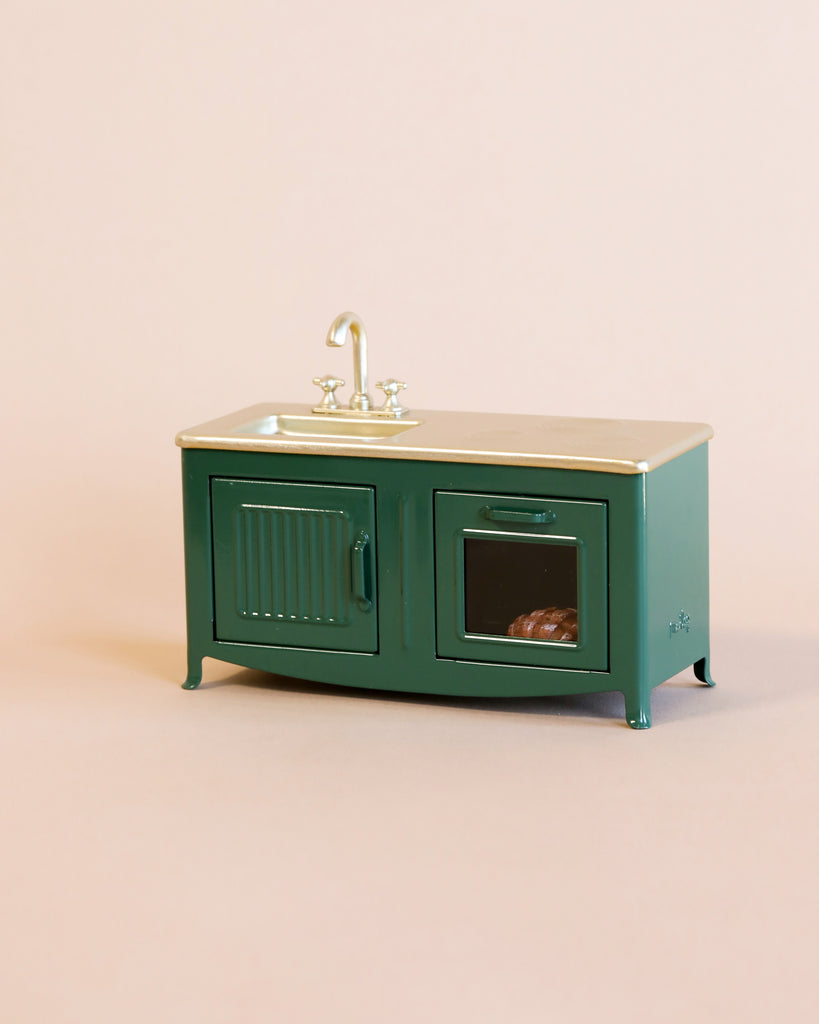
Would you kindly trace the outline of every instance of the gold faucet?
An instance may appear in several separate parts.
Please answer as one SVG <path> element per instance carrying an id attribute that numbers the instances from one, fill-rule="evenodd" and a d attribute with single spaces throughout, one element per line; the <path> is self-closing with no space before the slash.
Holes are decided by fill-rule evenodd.
<path id="1" fill-rule="evenodd" d="M 331 375 L 314 378 L 313 383 L 322 388 L 324 396 L 320 404 L 312 409 L 313 413 L 385 418 L 400 418 L 409 411 L 398 402 L 397 393 L 407 387 L 406 383 L 390 378 L 376 385 L 385 393 L 385 401 L 378 409 L 374 409 L 371 397 L 368 393 L 367 338 L 362 319 L 352 312 L 345 312 L 336 317 L 329 329 L 326 340 L 328 347 L 343 347 L 349 334 L 352 338 L 354 367 L 354 391 L 348 407 L 340 406 L 335 397 L 335 389 L 345 382 Z"/>
<path id="2" fill-rule="evenodd" d="M 350 400 L 350 409 L 363 412 L 371 409 L 372 401 L 367 391 L 367 339 L 363 323 L 357 315 L 351 312 L 345 312 L 336 317 L 329 329 L 326 340 L 327 345 L 333 347 L 344 346 L 348 332 L 352 336 L 353 342 L 354 377 L 354 393 Z"/>

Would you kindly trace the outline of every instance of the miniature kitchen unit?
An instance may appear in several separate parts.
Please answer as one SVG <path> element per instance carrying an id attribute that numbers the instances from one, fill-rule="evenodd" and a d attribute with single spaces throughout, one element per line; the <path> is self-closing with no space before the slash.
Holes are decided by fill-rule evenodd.
<path id="1" fill-rule="evenodd" d="M 377 406 L 368 392 L 366 335 L 358 316 L 343 313 L 330 327 L 328 346 L 352 340 L 355 379 L 352 397 L 345 407 L 335 395 L 345 382 L 334 375 L 313 380 L 324 394 L 317 405 L 261 404 L 184 431 L 175 440 L 182 447 L 189 670 L 185 688 L 194 689 L 201 680 L 203 656 L 307 680 L 367 688 L 479 697 L 568 695 L 617 690 L 625 696 L 626 719 L 634 729 L 651 726 L 650 690 L 692 664 L 696 677 L 709 686 L 708 525 L 707 443 L 714 433 L 703 424 L 405 410 L 400 401 L 405 384 L 390 378 L 377 384 L 385 396 Z"/>

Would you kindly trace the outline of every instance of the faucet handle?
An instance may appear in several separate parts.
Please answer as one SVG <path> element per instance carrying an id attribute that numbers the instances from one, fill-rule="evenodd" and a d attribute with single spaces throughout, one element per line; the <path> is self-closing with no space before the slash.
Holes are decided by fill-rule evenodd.
<path id="1" fill-rule="evenodd" d="M 313 378 L 313 384 L 321 387 L 324 392 L 324 396 L 318 406 L 314 408 L 313 412 L 325 412 L 339 408 L 335 394 L 335 390 L 345 384 L 344 380 L 331 375 L 326 375 L 323 377 L 318 377 Z"/>
<path id="2" fill-rule="evenodd" d="M 399 416 L 408 411 L 408 410 L 401 406 L 398 400 L 397 395 L 400 390 L 406 389 L 407 383 L 391 378 L 385 380 L 377 383 L 377 387 L 385 392 L 385 402 L 379 411 L 383 413 L 389 413 L 395 416 Z"/>

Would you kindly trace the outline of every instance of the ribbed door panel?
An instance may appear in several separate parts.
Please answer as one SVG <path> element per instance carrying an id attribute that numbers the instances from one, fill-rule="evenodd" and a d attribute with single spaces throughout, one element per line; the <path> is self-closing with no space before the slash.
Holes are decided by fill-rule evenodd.
<path id="1" fill-rule="evenodd" d="M 236 613 L 245 618 L 264 618 L 305 622 L 345 624 L 349 619 L 350 603 L 344 588 L 344 563 L 350 546 L 347 514 L 341 512 L 267 507 L 243 504 L 234 511 L 235 580 Z"/>
<path id="2" fill-rule="evenodd" d="M 370 538 L 367 557 L 374 562 L 375 548 L 374 496 L 372 488 L 220 479 L 212 480 L 213 535 L 216 606 L 215 639 L 231 641 L 371 652 L 377 650 L 377 622 L 375 593 L 369 610 L 362 611 L 351 598 L 351 550 L 355 537 L 364 529 Z M 375 572 L 368 573 L 374 589 Z"/>

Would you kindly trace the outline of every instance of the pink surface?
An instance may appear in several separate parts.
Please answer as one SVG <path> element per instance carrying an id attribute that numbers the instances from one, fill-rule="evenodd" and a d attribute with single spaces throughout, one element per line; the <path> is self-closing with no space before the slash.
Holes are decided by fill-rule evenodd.
<path id="1" fill-rule="evenodd" d="M 0 1007 L 9 1022 L 387 1022 L 808 1021 L 817 1017 L 817 681 L 819 677 L 816 378 L 819 153 L 814 132 L 819 22 L 810 2 L 681 5 L 440 2 L 416 5 L 109 4 L 79 0 L 74 5 L 10 3 L 0 39 L 4 123 L 0 410 L 2 421 L 2 619 Z M 351 377 L 350 353 L 322 346 L 331 318 L 352 307 L 369 326 L 372 377 L 401 376 L 411 407 L 712 422 L 713 692 L 684 674 L 654 693 L 654 729 L 638 734 L 624 727 L 620 695 L 525 702 L 464 702 L 338 691 L 206 662 L 203 690 L 186 694 L 178 431 L 257 401 L 311 401 L 318 372 Z"/>

